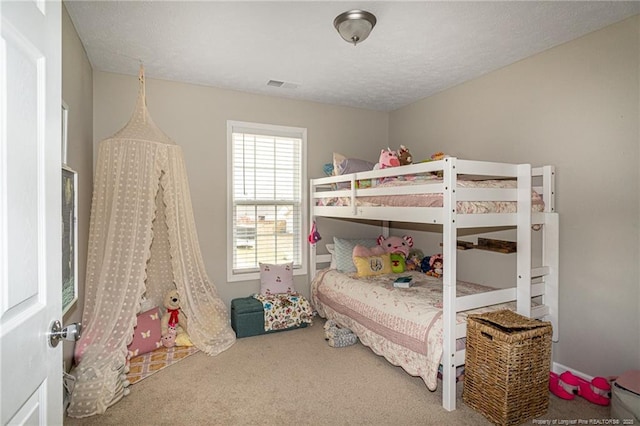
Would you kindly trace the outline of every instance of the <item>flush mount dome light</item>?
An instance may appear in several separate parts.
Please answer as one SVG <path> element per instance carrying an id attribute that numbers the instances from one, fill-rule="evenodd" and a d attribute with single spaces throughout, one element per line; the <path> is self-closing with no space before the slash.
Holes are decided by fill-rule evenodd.
<path id="1" fill-rule="evenodd" d="M 355 45 L 360 42 L 364 41 L 369 35 L 371 31 L 375 26 L 377 21 L 375 16 L 371 13 L 363 10 L 352 10 L 343 13 L 337 16 L 334 21 L 335 28 L 344 40 Z"/>

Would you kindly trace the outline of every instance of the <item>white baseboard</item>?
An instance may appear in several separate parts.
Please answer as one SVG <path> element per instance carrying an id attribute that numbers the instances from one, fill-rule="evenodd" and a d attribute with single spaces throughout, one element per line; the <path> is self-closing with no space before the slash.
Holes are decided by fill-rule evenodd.
<path id="1" fill-rule="evenodd" d="M 595 378 L 591 376 L 579 371 L 574 369 L 555 362 L 553 362 L 552 365 L 552 371 L 558 375 L 566 371 L 570 371 L 573 374 L 584 379 L 589 382 Z"/>

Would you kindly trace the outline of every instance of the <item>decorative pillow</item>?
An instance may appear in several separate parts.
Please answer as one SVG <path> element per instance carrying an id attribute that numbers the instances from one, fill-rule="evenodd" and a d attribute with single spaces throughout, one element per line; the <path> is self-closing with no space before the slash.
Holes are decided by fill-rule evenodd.
<path id="1" fill-rule="evenodd" d="M 357 271 L 357 275 L 360 277 L 365 277 L 392 273 L 390 256 L 389 252 L 381 255 L 365 257 L 355 257 L 353 258 Z"/>
<path id="2" fill-rule="evenodd" d="M 326 248 L 329 253 L 330 255 L 331 253 L 331 258 L 330 269 L 335 269 L 337 268 L 336 264 L 335 245 L 333 244 L 326 244 Z"/>
<path id="3" fill-rule="evenodd" d="M 353 259 L 353 250 L 356 245 L 361 245 L 367 247 L 372 247 L 377 245 L 377 239 L 367 239 L 363 238 L 357 239 L 346 239 L 334 237 L 334 246 L 336 265 L 336 269 L 341 272 L 348 273 L 356 272 L 356 268 Z"/>
<path id="4" fill-rule="evenodd" d="M 346 158 L 344 155 L 333 152 L 333 175 L 341 175 L 374 170 L 375 163 L 360 159 Z M 340 183 L 336 186 L 340 189 L 349 188 L 349 183 Z"/>
<path id="5" fill-rule="evenodd" d="M 283 293 L 291 293 L 296 292 L 293 282 L 293 261 L 285 264 L 270 264 L 260 263 L 261 294 L 265 295 Z"/>
<path id="6" fill-rule="evenodd" d="M 137 317 L 137 324 L 134 330 L 134 334 L 132 342 L 127 346 L 128 354 L 130 358 L 144 354 L 152 351 L 163 346 L 161 338 L 161 329 L 160 314 L 158 306 L 141 313 Z"/>

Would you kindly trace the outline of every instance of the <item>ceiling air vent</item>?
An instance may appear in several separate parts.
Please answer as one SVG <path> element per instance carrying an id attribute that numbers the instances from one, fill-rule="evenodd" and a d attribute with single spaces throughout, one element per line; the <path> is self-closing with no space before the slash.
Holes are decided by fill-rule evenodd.
<path id="1" fill-rule="evenodd" d="M 288 89 L 295 89 L 299 87 L 299 84 L 297 83 L 286 82 L 277 80 L 269 80 L 267 83 L 268 86 L 283 88 Z"/>

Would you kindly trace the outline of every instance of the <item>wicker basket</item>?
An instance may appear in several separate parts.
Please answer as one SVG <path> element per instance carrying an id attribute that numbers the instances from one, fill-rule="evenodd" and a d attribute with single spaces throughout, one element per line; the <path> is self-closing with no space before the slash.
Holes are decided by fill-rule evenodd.
<path id="1" fill-rule="evenodd" d="M 465 368 L 465 378 L 463 392 L 463 401 L 480 412 L 493 423 L 501 425 L 519 425 L 547 412 L 549 401 L 548 388 L 549 378 L 552 328 L 550 323 L 530 319 L 508 310 L 504 310 L 483 314 L 468 316 Z"/>

